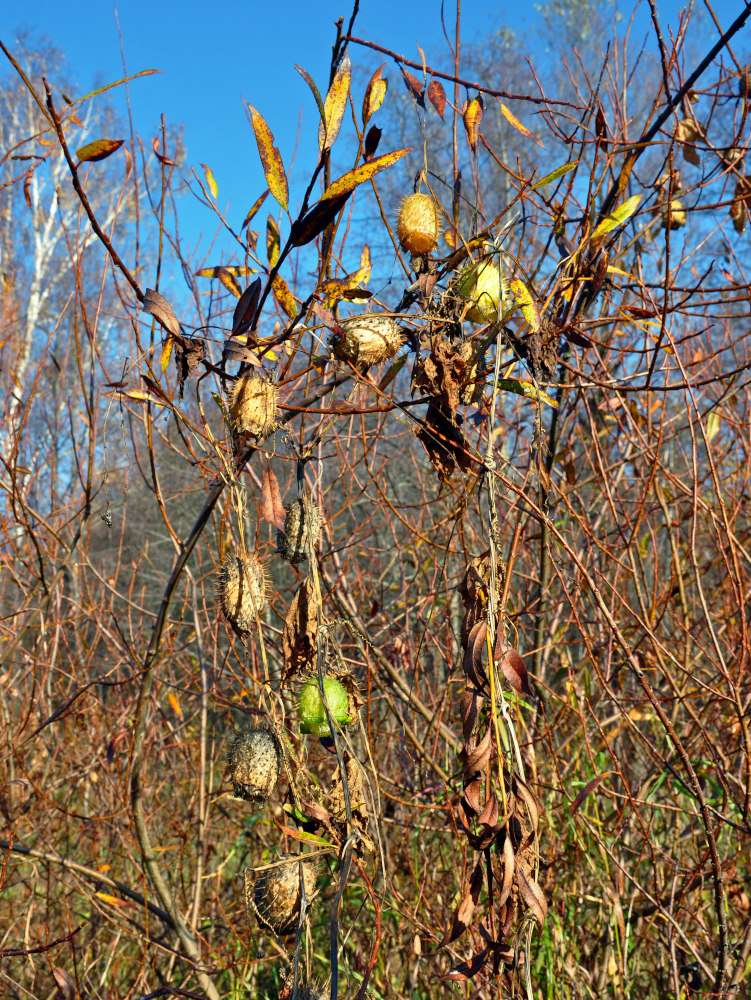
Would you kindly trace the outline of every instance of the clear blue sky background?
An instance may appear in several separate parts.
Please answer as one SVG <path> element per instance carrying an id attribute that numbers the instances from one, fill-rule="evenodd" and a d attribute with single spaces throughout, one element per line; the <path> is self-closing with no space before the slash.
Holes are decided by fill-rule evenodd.
<path id="1" fill-rule="evenodd" d="M 118 13 L 128 74 L 154 67 L 163 73 L 133 82 L 130 91 L 136 129 L 148 144 L 158 131 L 161 113 L 171 125 L 183 124 L 187 166 L 210 165 L 219 186 L 219 205 L 230 206 L 228 216 L 236 227 L 265 184 L 243 102 L 250 101 L 267 118 L 289 172 L 302 108 L 303 118 L 297 170 L 292 170 L 292 205 L 301 193 L 300 183 L 314 161 L 318 113 L 309 90 L 294 68 L 296 62 L 308 70 L 325 94 L 335 18 L 351 14 L 345 0 L 298 0 L 211 4 L 172 0 L 119 0 Z M 25 28 L 44 34 L 65 53 L 78 94 L 123 76 L 118 31 L 113 0 L 37 0 L 29 5 L 0 4 L 0 37 L 12 50 L 18 29 Z M 440 23 L 440 0 L 410 3 L 405 0 L 362 0 L 354 34 L 380 43 L 411 59 L 419 59 L 416 44 L 423 46 L 428 61 L 446 70 L 450 62 Z M 535 31 L 537 18 L 533 2 L 525 5 L 521 16 L 517 3 L 496 6 L 484 0 L 462 0 L 463 37 L 476 40 L 506 23 L 522 34 Z M 183 198 L 183 231 L 189 243 L 214 231 L 214 221 L 207 210 Z M 715 0 L 713 8 L 725 29 L 744 7 L 742 0 Z M 673 0 L 657 0 L 664 33 L 677 23 L 678 3 Z M 352 61 L 368 72 L 384 60 L 375 53 L 354 45 Z M 648 4 L 641 2 L 637 18 L 639 43 L 650 29 Z M 391 87 L 403 85 L 392 61 L 386 62 Z M 451 29 L 455 10 L 453 2 L 446 0 L 446 15 Z M 361 83 L 355 89 L 356 107 L 362 99 Z M 393 148 L 384 135 L 380 152 Z M 229 241 L 224 237 L 216 250 L 229 249 Z M 713 27 L 707 39 L 707 47 L 716 35 Z M 263 215 L 275 205 L 268 199 Z"/>

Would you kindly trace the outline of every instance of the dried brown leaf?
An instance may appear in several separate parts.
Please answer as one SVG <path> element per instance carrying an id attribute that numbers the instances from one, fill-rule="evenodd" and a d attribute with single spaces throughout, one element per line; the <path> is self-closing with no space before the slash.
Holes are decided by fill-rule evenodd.
<path id="1" fill-rule="evenodd" d="M 142 308 L 149 313 L 171 334 L 176 337 L 180 337 L 180 324 L 171 306 L 165 298 L 158 292 L 152 289 L 147 289 L 145 293 Z"/>
<path id="2" fill-rule="evenodd" d="M 318 622 L 317 603 L 311 579 L 305 579 L 292 599 L 285 621 L 282 637 L 282 644 L 284 660 L 282 678 L 283 684 L 293 677 L 310 670 L 315 663 L 317 650 Z"/>

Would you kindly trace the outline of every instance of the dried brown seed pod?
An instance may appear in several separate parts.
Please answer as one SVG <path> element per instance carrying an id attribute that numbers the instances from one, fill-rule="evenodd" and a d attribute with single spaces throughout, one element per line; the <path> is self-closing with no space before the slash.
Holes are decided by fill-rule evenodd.
<path id="1" fill-rule="evenodd" d="M 335 334 L 329 342 L 334 357 L 342 361 L 349 361 L 355 364 L 364 364 L 373 365 L 389 359 L 394 356 L 404 342 L 404 337 L 396 321 L 391 317 L 379 314 L 366 314 L 351 318 L 342 322 L 343 337 Z"/>
<path id="2" fill-rule="evenodd" d="M 244 885 L 246 904 L 249 915 L 253 914 L 261 924 L 279 935 L 287 934 L 297 929 L 301 909 L 300 874 L 301 870 L 306 902 L 310 902 L 314 895 L 318 866 L 316 860 L 284 853 L 274 866 L 258 872 L 247 867 L 244 873 Z"/>
<path id="3" fill-rule="evenodd" d="M 431 252 L 436 247 L 440 231 L 440 218 L 437 204 L 429 194 L 415 193 L 405 198 L 401 206 L 397 222 L 397 235 L 403 249 L 413 254 L 423 254 Z"/>
<path id="4" fill-rule="evenodd" d="M 686 212 L 682 202 L 678 199 L 674 199 L 668 204 L 667 201 L 661 210 L 662 228 L 667 229 L 668 225 L 672 231 L 681 228 L 686 225 Z"/>
<path id="5" fill-rule="evenodd" d="M 227 772 L 232 782 L 235 796 L 248 802 L 259 804 L 267 801 L 278 781 L 282 766 L 282 748 L 278 737 L 274 732 L 264 729 L 255 729 L 247 731 L 238 731 L 230 737 L 227 752 Z"/>
<path id="6" fill-rule="evenodd" d="M 302 562 L 307 558 L 309 547 L 315 547 L 320 533 L 321 515 L 319 506 L 311 498 L 295 498 L 285 508 L 284 529 L 277 532 L 277 551 L 286 560 L 294 564 Z"/>
<path id="7" fill-rule="evenodd" d="M 248 433 L 258 437 L 266 437 L 278 427 L 279 415 L 277 408 L 279 389 L 275 383 L 259 376 L 253 371 L 248 371 L 238 377 L 233 387 L 230 402 L 230 415 L 233 425 L 237 431 Z"/>
<path id="8" fill-rule="evenodd" d="M 255 553 L 249 553 L 245 556 L 235 548 L 226 554 L 219 571 L 218 582 L 218 594 L 223 614 L 236 630 L 241 633 L 251 632 L 257 617 L 262 614 L 267 604 L 265 572 L 263 566 Z"/>

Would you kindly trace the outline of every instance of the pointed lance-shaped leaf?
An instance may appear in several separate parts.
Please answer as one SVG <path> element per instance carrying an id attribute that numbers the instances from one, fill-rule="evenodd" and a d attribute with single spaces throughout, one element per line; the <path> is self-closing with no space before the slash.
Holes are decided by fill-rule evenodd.
<path id="1" fill-rule="evenodd" d="M 350 171 L 330 184 L 321 197 L 321 202 L 344 194 L 348 194 L 360 184 L 370 179 L 382 170 L 392 165 L 413 149 L 407 148 L 384 154 Z"/>
<path id="2" fill-rule="evenodd" d="M 373 74 L 368 84 L 363 101 L 362 113 L 363 129 L 369 120 L 380 108 L 385 98 L 388 84 L 388 80 L 380 77 L 385 64 L 381 64 Z"/>
<path id="3" fill-rule="evenodd" d="M 124 140 L 106 139 L 100 139 L 87 144 L 77 150 L 77 155 L 79 162 L 96 162 L 107 158 L 124 144 Z"/>
<path id="4" fill-rule="evenodd" d="M 333 222 L 347 200 L 351 192 L 349 191 L 344 194 L 324 201 L 320 201 L 310 209 L 302 219 L 296 220 L 292 227 L 291 238 L 293 245 L 299 247 L 305 245 L 314 239 Z"/>
<path id="5" fill-rule="evenodd" d="M 170 333 L 174 336 L 180 336 L 180 324 L 171 306 L 165 298 L 158 292 L 152 289 L 147 289 L 142 304 L 142 308 L 149 313 Z"/>
<path id="6" fill-rule="evenodd" d="M 325 117 L 324 104 L 318 88 L 315 82 L 305 69 L 295 63 L 295 68 L 307 83 L 312 92 L 318 108 L 321 118 L 321 122 L 325 121 Z"/>
<path id="7" fill-rule="evenodd" d="M 255 318 L 255 314 L 261 291 L 261 278 L 256 278 L 243 292 L 235 308 L 233 316 L 232 331 L 233 335 L 239 335 L 245 333 L 251 326 Z"/>
<path id="8" fill-rule="evenodd" d="M 166 155 L 166 153 L 159 152 L 159 140 L 157 136 L 152 141 L 152 146 L 156 157 L 163 166 L 177 166 L 177 163 Z"/>
<path id="9" fill-rule="evenodd" d="M 241 226 L 241 230 L 247 227 L 262 205 L 269 193 L 269 189 L 266 189 L 258 198 L 247 214 Z"/>
<path id="10" fill-rule="evenodd" d="M 238 282 L 232 273 L 226 267 L 218 266 L 216 276 L 223 286 L 233 295 L 239 299 L 242 294 L 242 290 Z"/>
<path id="11" fill-rule="evenodd" d="M 624 223 L 633 215 L 637 208 L 641 199 L 641 194 L 637 194 L 629 198 L 620 206 L 602 220 L 591 235 L 590 239 L 595 239 L 608 233 Z"/>
<path id="12" fill-rule="evenodd" d="M 583 787 L 570 806 L 570 814 L 573 816 L 578 810 L 586 798 L 601 784 L 604 779 L 615 772 L 610 770 L 598 775 Z"/>
<path id="13" fill-rule="evenodd" d="M 427 94 L 431 103 L 441 118 L 443 119 L 445 107 L 447 102 L 444 86 L 439 81 L 432 78 L 427 90 Z"/>
<path id="14" fill-rule="evenodd" d="M 281 156 L 278 149 L 274 144 L 274 137 L 265 120 L 253 106 L 248 104 L 249 111 L 261 161 L 267 184 L 273 196 L 284 210 L 288 210 L 288 183 Z"/>
<path id="15" fill-rule="evenodd" d="M 364 148 L 364 161 L 369 162 L 373 159 L 382 135 L 382 130 L 373 124 L 368 131 L 365 139 Z"/>
<path id="16" fill-rule="evenodd" d="M 540 887 L 531 875 L 527 875 L 521 865 L 517 867 L 517 883 L 521 896 L 541 926 L 544 924 L 547 911 L 547 903 Z"/>
<path id="17" fill-rule="evenodd" d="M 517 119 L 506 105 L 498 98 L 502 113 L 504 117 L 519 133 L 535 142 L 539 147 L 545 148 L 543 142 L 528 129 Z"/>
<path id="18" fill-rule="evenodd" d="M 250 275 L 258 273 L 257 269 L 244 265 L 231 265 L 221 265 L 199 269 L 195 274 L 197 276 L 214 278 L 218 278 L 221 270 L 235 277 L 249 277 Z"/>
<path id="19" fill-rule="evenodd" d="M 290 319 L 296 319 L 298 312 L 297 305 L 285 281 L 277 273 L 272 282 L 272 289 L 275 297 L 278 303 Z"/>
<path id="20" fill-rule="evenodd" d="M 422 82 L 402 66 L 400 64 L 400 68 L 405 85 L 408 91 L 418 105 L 425 108 L 424 97 L 424 86 Z"/>
<path id="21" fill-rule="evenodd" d="M 273 217 L 270 213 L 267 218 L 266 231 L 266 243 L 268 263 L 273 268 L 276 264 L 279 258 L 280 248 L 280 235 L 278 227 Z"/>
<path id="22" fill-rule="evenodd" d="M 216 200 L 218 196 L 218 186 L 211 170 L 205 163 L 200 163 L 204 170 L 205 179 L 210 192 L 214 200 Z"/>
<path id="23" fill-rule="evenodd" d="M 562 165 L 555 169 L 531 186 L 531 190 L 538 190 L 559 179 L 578 166 L 579 160 Z"/>
<path id="24" fill-rule="evenodd" d="M 509 284 L 511 290 L 517 303 L 521 308 L 524 318 L 534 332 L 538 332 L 541 324 L 539 310 L 535 301 L 530 291 L 524 283 L 518 279 L 513 279 Z"/>
<path id="25" fill-rule="evenodd" d="M 346 108 L 351 78 L 351 65 L 348 53 L 345 49 L 345 54 L 339 66 L 329 89 L 324 104 L 324 120 L 319 127 L 319 148 L 322 153 L 332 147 L 339 133 Z"/>

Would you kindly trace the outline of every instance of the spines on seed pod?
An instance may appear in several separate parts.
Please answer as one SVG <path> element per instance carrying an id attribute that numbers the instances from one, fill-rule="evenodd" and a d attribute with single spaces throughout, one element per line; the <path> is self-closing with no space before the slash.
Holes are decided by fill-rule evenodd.
<path id="1" fill-rule="evenodd" d="M 261 615 L 267 606 L 266 579 L 263 566 L 254 551 L 244 556 L 238 549 L 233 549 L 224 556 L 218 577 L 218 594 L 222 611 L 225 617 L 238 632 L 246 633 L 251 631 L 256 622 L 256 617 Z"/>
<path id="2" fill-rule="evenodd" d="M 429 194 L 415 193 L 405 198 L 401 206 L 397 222 L 397 235 L 403 249 L 411 253 L 420 255 L 432 252 L 436 247 L 440 233 L 440 217 L 437 204 Z"/>
<path id="3" fill-rule="evenodd" d="M 320 533 L 321 518 L 320 507 L 308 496 L 307 498 L 295 498 L 285 508 L 284 529 L 277 532 L 277 551 L 286 560 L 294 564 L 302 562 L 307 558 L 309 547 L 315 547 Z"/>
<path id="4" fill-rule="evenodd" d="M 229 738 L 227 754 L 227 772 L 232 782 L 235 796 L 246 801 L 256 804 L 265 803 L 269 798 L 279 778 L 282 766 L 282 749 L 278 736 L 272 731 L 261 728 L 247 731 L 238 731 Z"/>
<path id="5" fill-rule="evenodd" d="M 237 431 L 251 434 L 259 438 L 266 437 L 278 427 L 279 414 L 277 407 L 279 392 L 278 385 L 261 377 L 253 371 L 248 371 L 238 377 L 233 387 L 230 402 L 230 414 L 233 425 Z"/>
<path id="6" fill-rule="evenodd" d="M 301 910 L 300 871 L 306 903 L 310 903 L 314 895 L 318 866 L 316 860 L 284 853 L 274 865 L 259 872 L 249 868 L 244 871 L 244 883 L 246 906 L 249 915 L 254 914 L 259 923 L 280 935 L 289 934 L 297 928 Z"/>
<path id="7" fill-rule="evenodd" d="M 364 364 L 373 365 L 392 358 L 404 342 L 404 337 L 397 322 L 391 317 L 379 314 L 365 314 L 344 320 L 341 324 L 343 335 L 334 334 L 330 341 L 330 347 L 335 358 L 355 364 Z"/>

